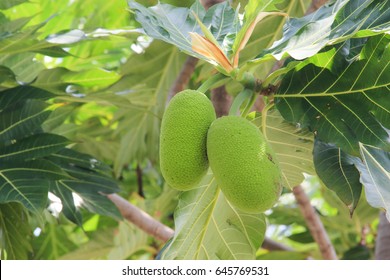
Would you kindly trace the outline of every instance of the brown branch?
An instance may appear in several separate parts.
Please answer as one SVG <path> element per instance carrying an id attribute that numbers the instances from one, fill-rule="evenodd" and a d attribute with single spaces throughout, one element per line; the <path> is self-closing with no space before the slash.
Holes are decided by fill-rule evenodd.
<path id="1" fill-rule="evenodd" d="M 184 90 L 188 84 L 191 77 L 195 69 L 198 59 L 194 57 L 188 56 L 179 74 L 170 90 L 170 91 L 167 98 L 167 103 L 170 101 L 173 96 L 179 92 Z M 224 0 L 200 0 L 201 4 L 205 7 L 206 10 L 213 5 L 216 4 L 226 1 Z"/>
<path id="2" fill-rule="evenodd" d="M 201 4 L 203 5 L 206 10 L 212 6 L 216 4 L 224 2 L 226 0 L 200 0 Z"/>
<path id="3" fill-rule="evenodd" d="M 305 14 L 306 15 L 307 15 L 316 11 L 317 10 L 327 2 L 329 1 L 327 0 L 313 0 L 311 4 Z"/>
<path id="4" fill-rule="evenodd" d="M 266 237 L 264 240 L 263 245 L 262 243 L 262 248 L 267 250 L 270 251 L 294 251 L 294 249 L 286 245 L 275 241 L 271 239 Z"/>
<path id="5" fill-rule="evenodd" d="M 109 194 L 108 197 L 117 207 L 124 218 L 148 234 L 161 241 L 166 242 L 174 236 L 174 230 L 170 228 L 158 221 L 148 214 L 132 204 L 123 198 L 116 194 Z M 293 251 L 293 249 L 285 245 L 272 240 L 266 237 L 262 245 L 263 248 L 272 251 L 278 250 L 281 251 Z"/>
<path id="6" fill-rule="evenodd" d="M 229 95 L 226 91 L 225 85 L 212 90 L 211 100 L 214 106 L 217 117 L 222 117 L 220 116 L 228 115 L 232 101 L 232 96 Z"/>
<path id="7" fill-rule="evenodd" d="M 195 68 L 198 61 L 198 58 L 188 56 L 179 74 L 170 90 L 167 100 L 168 103 L 172 97 L 177 93 L 185 89 L 193 73 Z"/>
<path id="8" fill-rule="evenodd" d="M 380 260 L 390 260 L 390 224 L 386 217 L 385 213 L 381 211 L 380 215 L 380 219 L 378 228 L 378 232 L 376 240 L 375 253 L 375 259 Z"/>
<path id="9" fill-rule="evenodd" d="M 138 189 L 138 194 L 143 197 L 144 197 L 143 184 L 143 172 L 141 168 L 139 162 L 136 167 L 136 173 Z"/>
<path id="10" fill-rule="evenodd" d="M 168 241 L 174 235 L 174 231 L 170 228 L 160 222 L 156 220 L 148 214 L 135 206 L 120 196 L 116 194 L 111 194 L 107 196 L 117 207 L 124 218 L 132 223 L 147 233 L 155 238 L 164 242 Z"/>
<path id="11" fill-rule="evenodd" d="M 311 205 L 308 197 L 300 185 L 295 187 L 294 187 L 292 191 L 295 197 L 301 211 L 307 224 L 312 236 L 318 245 L 323 258 L 329 260 L 336 260 L 337 256 L 323 225 L 315 210 Z"/>

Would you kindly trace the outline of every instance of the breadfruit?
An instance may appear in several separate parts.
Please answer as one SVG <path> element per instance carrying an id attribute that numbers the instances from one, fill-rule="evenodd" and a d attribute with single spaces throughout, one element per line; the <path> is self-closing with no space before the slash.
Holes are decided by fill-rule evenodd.
<path id="1" fill-rule="evenodd" d="M 179 190 L 188 190 L 194 187 L 206 173 L 209 166 L 207 157 L 206 146 L 206 141 L 208 129 L 216 117 L 214 108 L 211 102 L 203 93 L 192 90 L 186 90 L 179 93 L 172 98 L 162 118 L 160 138 L 160 166 L 162 174 L 167 183 L 172 187 Z"/>
<path id="2" fill-rule="evenodd" d="M 240 210 L 251 213 L 256 213 L 263 212 L 273 206 L 278 199 L 282 191 L 281 176 L 280 170 L 274 153 L 264 137 L 257 127 L 249 121 L 239 116 L 228 116 L 217 119 L 213 122 L 209 129 L 207 139 L 207 151 L 210 167 L 214 174 L 217 183 L 221 189 L 227 200 Z"/>

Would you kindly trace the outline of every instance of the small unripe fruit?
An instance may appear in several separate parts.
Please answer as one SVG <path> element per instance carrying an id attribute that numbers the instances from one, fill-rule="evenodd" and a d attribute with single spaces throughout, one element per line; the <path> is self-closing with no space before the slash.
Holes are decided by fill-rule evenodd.
<path id="1" fill-rule="evenodd" d="M 162 174 L 167 183 L 172 187 L 179 190 L 188 190 L 194 187 L 206 173 L 209 166 L 207 157 L 206 144 L 207 133 L 211 123 L 216 119 L 214 108 L 211 102 L 203 93 L 192 90 L 186 90 L 179 93 L 172 98 L 164 114 L 161 125 L 160 144 L 160 165 Z"/>
<path id="2" fill-rule="evenodd" d="M 233 205 L 239 209 L 251 213 L 256 213 L 263 212 L 273 206 L 280 196 L 282 188 L 280 170 L 274 153 L 262 134 L 256 126 L 244 118 L 237 116 L 228 116 L 217 119 L 213 122 L 209 129 L 207 140 L 207 152 L 210 165 L 218 185 L 227 199 Z"/>

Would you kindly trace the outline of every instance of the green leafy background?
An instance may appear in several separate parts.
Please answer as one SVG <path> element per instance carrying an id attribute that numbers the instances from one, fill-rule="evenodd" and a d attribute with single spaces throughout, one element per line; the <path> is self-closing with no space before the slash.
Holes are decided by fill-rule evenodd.
<path id="1" fill-rule="evenodd" d="M 7 0 L 0 3 L 0 225 L 2 234 L 0 238 L 1 259 L 152 259 L 158 257 L 172 259 L 302 259 L 309 257 L 320 258 L 318 250 L 288 189 L 302 182 L 313 204 L 319 212 L 339 256 L 347 258 L 371 258 L 375 241 L 377 210 L 367 205 L 387 209 L 388 184 L 377 183 L 389 179 L 388 154 L 389 105 L 387 96 L 389 92 L 389 3 L 385 1 L 336 1 L 335 5 L 301 19 L 311 1 L 233 1 L 232 6 L 221 4 L 205 12 L 198 2 L 190 1 L 128 1 L 95 1 Z M 193 55 L 185 29 L 200 32 L 191 13 L 192 9 L 196 11 L 228 55 L 232 54 L 245 29 L 259 11 L 283 10 L 292 18 L 270 16 L 258 23 L 246 47 L 240 54 L 240 70 L 252 72 L 256 78 L 280 85 L 273 108 L 253 115 L 252 121 L 261 129 L 276 152 L 281 165 L 286 189 L 279 203 L 265 214 L 251 215 L 238 211 L 228 203 L 214 181 L 211 173 L 205 176 L 198 189 L 180 194 L 165 185 L 158 168 L 158 148 L 159 128 L 169 91 L 189 53 Z M 156 219 L 175 229 L 175 237 L 166 245 L 152 239 L 133 225 L 120 219 L 117 209 L 103 194 L 117 192 Z M 210 65 L 200 61 L 189 83 L 190 88 L 196 88 L 216 70 Z M 291 246 L 295 252 L 270 252 L 260 248 L 265 235 Z M 340 170 L 348 169 L 355 176 L 353 182 L 339 174 L 328 184 L 330 167 Z M 276 58 L 289 58 L 280 70 L 269 76 Z M 232 81 L 225 85 L 233 97 L 242 89 L 239 83 Z M 238 22 L 238 13 L 234 10 L 239 4 L 246 15 L 242 24 Z M 146 14 L 153 19 L 154 25 L 139 26 Z M 371 229 L 365 237 L 365 245 L 361 247 L 362 229 L 367 227 Z M 314 36 L 322 25 L 320 19 L 328 24 L 319 37 Z M 156 13 L 146 7 L 157 5 L 162 13 Z M 345 185 L 354 183 L 354 187 L 347 193 Z M 160 29 L 152 36 L 151 29 L 158 25 Z M 181 22 L 181 31 L 171 28 Z M 322 182 L 313 176 L 317 172 Z M 157 39 L 151 40 L 145 33 Z"/>

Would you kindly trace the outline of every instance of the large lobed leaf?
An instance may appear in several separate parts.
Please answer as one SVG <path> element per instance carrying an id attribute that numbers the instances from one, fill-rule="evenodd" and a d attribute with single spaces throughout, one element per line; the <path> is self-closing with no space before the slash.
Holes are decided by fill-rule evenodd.
<path id="1" fill-rule="evenodd" d="M 245 46 L 254 29 L 255 25 L 266 17 L 275 14 L 282 15 L 275 11 L 282 0 L 274 0 L 262 1 L 250 0 L 246 6 L 243 20 L 240 19 L 239 8 L 235 10 L 231 7 L 229 2 L 225 1 L 214 5 L 206 11 L 198 0 L 189 8 L 176 7 L 166 4 L 159 3 L 155 6 L 147 8 L 132 0 L 129 0 L 129 6 L 135 14 L 135 18 L 142 26 L 142 32 L 153 38 L 161 40 L 178 47 L 179 49 L 192 56 L 197 57 L 217 66 L 220 71 L 232 71 L 231 67 L 237 67 L 240 52 Z"/>
<path id="2" fill-rule="evenodd" d="M 233 207 L 226 199 L 215 182 L 213 174 L 209 171 L 200 184 L 198 188 L 182 193 L 180 197 L 179 204 L 175 212 L 175 234 L 173 238 L 162 251 L 161 256 L 162 259 L 254 259 L 256 251 L 260 246 L 264 238 L 265 230 L 266 226 L 264 214 L 250 214 L 242 212 Z"/>
<path id="3" fill-rule="evenodd" d="M 276 105 L 284 118 L 291 122 L 299 124 L 303 127 L 307 127 L 314 132 L 321 141 L 334 143 L 348 153 L 359 156 L 359 142 L 375 146 L 385 150 L 390 150 L 388 127 L 390 129 L 390 101 L 388 97 L 390 92 L 390 65 L 389 61 L 390 53 L 390 35 L 381 35 L 370 39 L 361 52 L 360 59 L 346 65 L 342 68 L 332 71 L 309 64 L 300 69 L 291 70 L 284 78 L 276 96 Z M 334 57 L 327 57 L 327 63 L 332 64 Z"/>
<path id="4" fill-rule="evenodd" d="M 312 158 L 313 136 L 307 129 L 303 129 L 285 121 L 277 110 L 263 110 L 262 116 L 255 119 L 254 122 L 259 128 L 275 152 L 282 172 L 283 181 L 283 185 L 291 189 L 304 181 L 304 173 L 309 174 L 314 174 L 314 168 Z"/>
<path id="5" fill-rule="evenodd" d="M 290 56 L 296 59 L 303 59 L 312 56 L 328 45 L 333 45 L 353 37 L 361 37 L 374 36 L 381 33 L 388 33 L 390 29 L 390 2 L 377 0 L 356 0 L 352 1 L 346 0 L 338 0 L 333 3 L 324 6 L 313 13 L 301 18 L 292 18 L 284 25 L 283 37 L 270 48 L 262 53 L 258 58 L 262 58 L 268 54 L 273 55 L 277 60 Z"/>
<path id="6" fill-rule="evenodd" d="M 0 92 L 0 203 L 19 202 L 27 209 L 39 215 L 47 205 L 49 191 L 57 194 L 62 201 L 65 215 L 74 222 L 81 225 L 81 217 L 75 204 L 74 193 L 81 198 L 81 206 L 92 212 L 116 217 L 120 216 L 118 211 L 108 198 L 102 194 L 117 192 L 117 186 L 114 180 L 107 176 L 108 168 L 94 158 L 71 150 L 65 147 L 71 142 L 62 136 L 46 133 L 42 129 L 42 125 L 49 115 L 48 104 L 43 101 L 52 96 L 49 92 L 31 87 L 17 87 Z"/>
<path id="7" fill-rule="evenodd" d="M 320 140 L 316 140 L 314 145 L 313 156 L 316 172 L 319 177 L 328 188 L 334 191 L 347 207 L 352 215 L 359 201 L 362 190 L 362 186 L 360 182 L 360 175 L 355 165 L 359 160 L 359 159 L 346 153 L 339 148 L 332 144 L 321 142 Z"/>
<path id="8" fill-rule="evenodd" d="M 283 117 L 287 120 L 303 127 L 307 127 L 316 135 L 316 141 L 314 147 L 314 162 L 317 173 L 326 186 L 336 192 L 339 197 L 348 207 L 352 215 L 360 198 L 363 184 L 368 192 L 372 194 L 378 192 L 375 188 L 375 181 L 368 180 L 370 172 L 381 174 L 380 164 L 371 164 L 369 168 L 364 168 L 359 157 L 364 158 L 361 148 L 361 144 L 375 147 L 382 153 L 387 153 L 390 149 L 389 133 L 390 123 L 390 105 L 389 101 L 390 69 L 389 59 L 390 55 L 390 35 L 383 34 L 362 41 L 350 40 L 336 48 L 328 49 L 300 63 L 293 63 L 293 69 L 286 74 L 276 95 L 276 105 Z M 377 207 L 387 208 L 383 203 L 370 202 Z M 376 168 L 377 172 L 372 171 Z"/>
<path id="9" fill-rule="evenodd" d="M 361 174 L 361 180 L 364 185 L 366 197 L 369 204 L 374 207 L 385 209 L 387 218 L 390 222 L 390 153 L 368 145 L 360 144 L 360 150 L 363 161 L 358 163 L 357 167 Z"/>
<path id="10" fill-rule="evenodd" d="M 34 251 L 33 259 L 38 260 L 54 260 L 59 259 L 63 255 L 73 250 L 75 250 L 76 246 L 74 242 L 69 238 L 69 234 L 64 227 L 58 226 L 58 222 L 53 219 L 49 219 L 50 220 L 46 225 L 42 232 L 40 232 L 39 236 L 34 238 L 32 243 Z"/>
<path id="11" fill-rule="evenodd" d="M 201 34 L 202 33 L 201 28 L 196 20 L 195 15 L 202 21 L 206 16 L 206 18 L 210 24 L 218 24 L 218 26 L 213 26 L 215 31 L 226 30 L 226 28 L 221 28 L 225 22 L 229 22 L 226 18 L 220 15 L 214 16 L 213 10 L 216 10 L 216 7 L 212 8 L 207 14 L 203 6 L 197 0 L 190 8 L 176 7 L 166 4 L 160 3 L 153 7 L 147 8 L 140 4 L 134 1 L 129 1 L 129 6 L 135 13 L 136 20 L 142 24 L 143 31 L 150 37 L 161 40 L 174 45 L 186 53 L 196 57 L 205 58 L 192 50 L 190 32 Z M 228 7 L 228 3 L 221 3 L 214 6 L 220 6 L 222 5 Z"/>
<path id="12" fill-rule="evenodd" d="M 0 257 L 2 260 L 6 259 L 10 260 L 11 259 L 21 260 L 28 259 L 28 255 L 32 250 L 29 238 L 28 238 L 31 233 L 30 227 L 28 223 L 28 215 L 26 210 L 19 203 L 15 203 L 1 204 L 0 202 Z"/>

